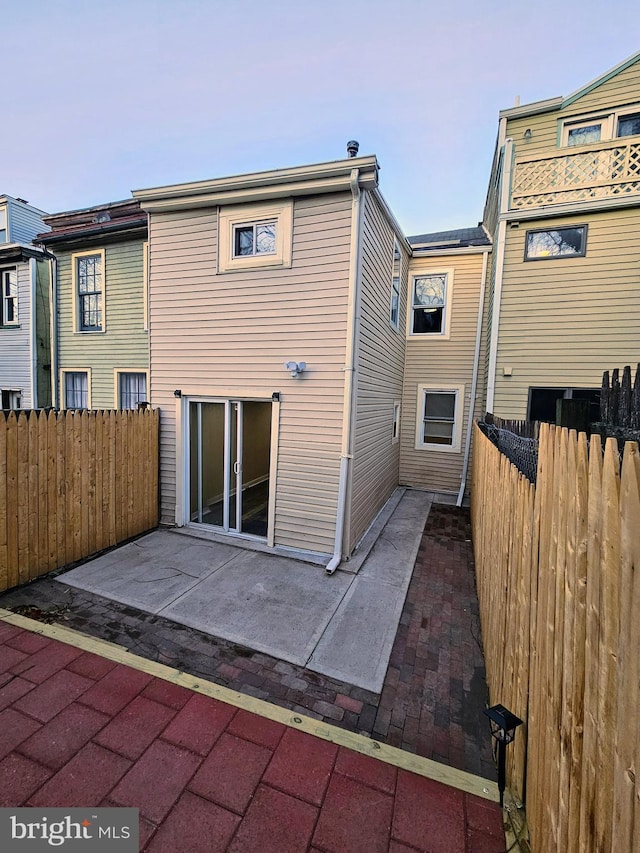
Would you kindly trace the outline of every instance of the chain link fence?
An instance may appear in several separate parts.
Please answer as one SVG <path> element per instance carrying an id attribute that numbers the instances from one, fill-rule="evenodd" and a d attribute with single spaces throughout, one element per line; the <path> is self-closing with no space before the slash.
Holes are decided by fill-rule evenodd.
<path id="1" fill-rule="evenodd" d="M 494 424 L 479 420 L 478 425 L 481 430 L 498 449 L 504 455 L 513 463 L 516 467 L 532 484 L 536 483 L 538 456 L 538 439 L 520 435 L 510 430 L 498 427 Z"/>

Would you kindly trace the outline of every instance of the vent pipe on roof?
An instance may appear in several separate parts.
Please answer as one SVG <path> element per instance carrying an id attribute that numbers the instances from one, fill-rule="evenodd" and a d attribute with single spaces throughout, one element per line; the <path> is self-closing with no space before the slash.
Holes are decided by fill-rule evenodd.
<path id="1" fill-rule="evenodd" d="M 349 158 L 353 158 L 357 156 L 359 149 L 359 145 L 358 141 L 354 140 L 350 140 L 347 144 L 347 154 Z"/>

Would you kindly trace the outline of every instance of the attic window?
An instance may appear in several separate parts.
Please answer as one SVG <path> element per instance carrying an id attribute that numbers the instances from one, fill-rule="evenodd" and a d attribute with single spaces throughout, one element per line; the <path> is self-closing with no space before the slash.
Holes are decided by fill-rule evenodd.
<path id="1" fill-rule="evenodd" d="M 269 222 L 246 224 L 234 226 L 234 257 L 243 257 L 267 254 L 274 254 L 276 250 L 276 238 L 277 222 L 274 220 Z"/>
<path id="2" fill-rule="evenodd" d="M 220 208 L 219 215 L 218 248 L 218 273 L 245 270 L 291 266 L 293 206 L 291 198 L 286 200 L 263 204 L 228 205 Z"/>

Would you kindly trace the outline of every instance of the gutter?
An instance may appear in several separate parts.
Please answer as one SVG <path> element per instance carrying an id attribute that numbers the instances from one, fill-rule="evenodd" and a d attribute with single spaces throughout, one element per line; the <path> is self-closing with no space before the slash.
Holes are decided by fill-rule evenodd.
<path id="1" fill-rule="evenodd" d="M 503 278 L 506 234 L 506 220 L 501 217 L 498 224 L 497 239 L 495 245 L 495 274 L 492 313 L 491 336 L 489 347 L 489 359 L 487 383 L 486 408 L 488 412 L 493 412 L 496 380 L 498 338 Z M 504 169 L 500 193 L 499 216 L 508 211 L 511 188 L 511 179 L 513 159 L 513 142 L 512 138 L 506 138 L 504 149 Z"/>
<path id="2" fill-rule="evenodd" d="M 57 310 L 57 258 L 53 255 L 49 255 L 49 260 L 50 280 L 49 284 L 50 292 L 50 337 L 51 359 L 51 383 L 52 405 L 53 409 L 59 409 L 58 362 L 58 333 Z"/>
<path id="3" fill-rule="evenodd" d="M 35 258 L 29 258 L 30 287 L 30 345 L 29 376 L 31 388 L 31 409 L 38 409 L 37 388 L 37 329 L 36 306 L 37 301 L 36 296 L 37 275 L 36 262 Z"/>
<path id="4" fill-rule="evenodd" d="M 483 314 L 486 286 L 489 252 L 485 251 L 483 261 L 477 323 L 472 381 L 467 428 L 461 485 L 456 503 L 456 507 L 461 507 L 463 502 L 467 479 L 470 454 L 473 421 L 475 408 L 479 367 Z"/>
<path id="5" fill-rule="evenodd" d="M 347 512 L 347 497 L 351 470 L 354 421 L 353 413 L 355 397 L 355 361 L 359 331 L 359 296 L 361 256 L 362 194 L 359 184 L 359 169 L 355 168 L 351 170 L 350 183 L 352 198 L 350 249 L 349 295 L 347 314 L 347 346 L 345 372 L 342 443 L 334 551 L 333 555 L 325 570 L 328 575 L 333 574 L 342 560 L 345 523 Z"/>

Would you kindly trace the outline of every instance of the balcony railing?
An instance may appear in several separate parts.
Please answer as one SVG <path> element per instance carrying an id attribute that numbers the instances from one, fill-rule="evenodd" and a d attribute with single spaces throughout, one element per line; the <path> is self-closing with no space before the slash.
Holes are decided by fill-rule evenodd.
<path id="1" fill-rule="evenodd" d="M 525 209 L 557 204 L 587 201 L 597 199 L 621 197 L 640 192 L 640 143 L 622 143 L 619 139 L 609 143 L 600 143 L 595 147 L 581 148 L 577 151 L 552 157 L 515 161 L 510 209 Z"/>

